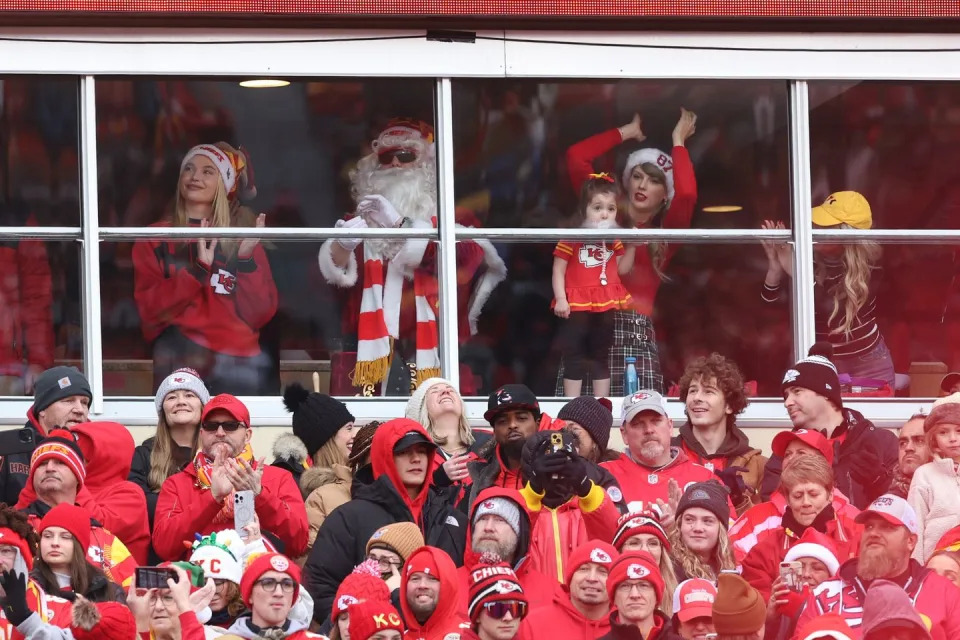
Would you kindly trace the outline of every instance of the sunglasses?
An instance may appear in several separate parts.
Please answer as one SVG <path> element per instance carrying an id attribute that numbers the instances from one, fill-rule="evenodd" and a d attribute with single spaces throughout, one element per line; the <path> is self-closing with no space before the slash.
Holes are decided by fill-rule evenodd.
<path id="1" fill-rule="evenodd" d="M 410 149 L 400 148 L 402 149 L 394 149 L 382 152 L 378 156 L 379 163 L 382 165 L 387 165 L 392 163 L 395 157 L 400 163 L 404 164 L 413 162 L 417 160 L 417 153 Z"/>
<path id="2" fill-rule="evenodd" d="M 528 604 L 525 602 L 514 600 L 508 601 L 501 601 L 485 603 L 483 606 L 489 616 L 494 619 L 501 619 L 505 617 L 509 611 L 513 619 L 521 619 L 526 616 Z"/>
<path id="3" fill-rule="evenodd" d="M 246 427 L 244 423 L 239 421 L 228 421 L 226 422 L 205 422 L 201 424 L 201 429 L 206 432 L 213 433 L 217 432 L 221 428 L 227 433 L 231 433 L 236 431 L 242 427 Z"/>

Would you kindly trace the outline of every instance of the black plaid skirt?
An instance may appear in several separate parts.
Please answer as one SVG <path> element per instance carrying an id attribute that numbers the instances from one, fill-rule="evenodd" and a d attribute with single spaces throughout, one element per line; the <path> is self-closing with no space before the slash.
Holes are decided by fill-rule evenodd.
<path id="1" fill-rule="evenodd" d="M 608 357 L 609 369 L 611 373 L 611 397 L 624 397 L 624 381 L 625 357 L 632 356 L 637 358 L 636 368 L 638 373 L 639 389 L 650 389 L 664 394 L 664 386 L 655 334 L 652 320 L 647 316 L 631 310 L 614 310 L 614 341 Z M 561 360 L 556 382 L 555 393 L 557 397 L 563 397 L 563 364 Z M 581 394 L 592 395 L 592 385 L 590 379 L 584 379 Z"/>

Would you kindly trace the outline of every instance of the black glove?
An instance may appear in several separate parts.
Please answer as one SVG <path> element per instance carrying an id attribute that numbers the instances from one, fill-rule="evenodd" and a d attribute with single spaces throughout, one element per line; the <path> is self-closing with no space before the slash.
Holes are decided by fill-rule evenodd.
<path id="1" fill-rule="evenodd" d="M 877 481 L 883 471 L 881 467 L 881 462 L 876 453 L 870 449 L 864 448 L 858 451 L 855 456 L 851 458 L 850 465 L 850 470 L 852 477 L 862 485 L 870 485 Z"/>
<path id="2" fill-rule="evenodd" d="M 747 467 L 737 466 L 733 466 L 720 470 L 714 470 L 714 473 L 728 489 L 731 495 L 731 499 L 735 504 L 742 500 L 745 492 L 749 489 L 739 472 L 743 472 L 747 471 Z"/>
<path id="3" fill-rule="evenodd" d="M 28 607 L 26 595 L 27 582 L 25 574 L 16 574 L 13 570 L 0 572 L 0 584 L 5 594 L 0 600 L 0 605 L 6 618 L 16 626 L 25 621 L 32 613 Z"/>
<path id="4" fill-rule="evenodd" d="M 589 475 L 587 463 L 580 455 L 571 455 L 567 457 L 566 462 L 561 473 L 563 477 L 569 484 L 577 495 L 582 498 L 586 497 L 592 488 L 593 483 Z"/>
<path id="5" fill-rule="evenodd" d="M 563 453 L 549 453 L 551 454 L 540 455 L 534 458 L 531 465 L 531 474 L 528 479 L 532 489 L 538 493 L 544 493 L 555 481 L 555 476 L 559 476 L 562 473 L 567 461 L 567 456 Z"/>

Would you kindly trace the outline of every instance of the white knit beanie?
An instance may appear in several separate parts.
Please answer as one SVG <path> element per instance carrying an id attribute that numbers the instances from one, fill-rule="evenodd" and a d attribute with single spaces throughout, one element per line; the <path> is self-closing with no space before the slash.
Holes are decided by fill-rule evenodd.
<path id="1" fill-rule="evenodd" d="M 666 180 L 665 188 L 668 205 L 673 199 L 675 194 L 674 183 L 673 161 L 671 156 L 658 149 L 652 147 L 648 147 L 633 152 L 628 157 L 624 169 L 622 187 L 626 189 L 632 169 L 637 166 L 648 163 L 656 166 L 664 173 Z"/>
<path id="2" fill-rule="evenodd" d="M 165 378 L 158 388 L 155 398 L 155 405 L 158 415 L 162 412 L 163 402 L 166 396 L 170 393 L 177 390 L 188 390 L 193 392 L 200 400 L 202 405 L 206 405 L 210 398 L 209 392 L 200 377 L 198 372 L 190 368 L 182 368 L 175 371 Z"/>
<path id="3" fill-rule="evenodd" d="M 429 422 L 429 418 L 426 407 L 425 399 L 428 392 L 432 387 L 438 384 L 446 384 L 452 387 L 455 386 L 447 380 L 439 377 L 433 377 L 423 381 L 413 393 L 409 399 L 406 406 L 404 417 L 417 422 L 426 428 Z"/>

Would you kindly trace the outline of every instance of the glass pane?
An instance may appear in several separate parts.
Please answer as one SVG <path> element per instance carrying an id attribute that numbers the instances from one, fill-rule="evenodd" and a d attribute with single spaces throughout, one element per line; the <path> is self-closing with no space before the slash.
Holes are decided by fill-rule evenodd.
<path id="1" fill-rule="evenodd" d="M 369 263 L 355 286 L 341 287 L 329 284 L 317 267 L 321 241 L 261 241 L 245 261 L 243 241 L 217 240 L 211 267 L 201 259 L 211 241 L 151 239 L 134 242 L 102 242 L 104 384 L 107 395 L 152 395 L 163 378 L 177 368 L 188 366 L 198 370 L 212 393 L 228 392 L 238 395 L 275 395 L 293 379 L 312 389 L 314 372 L 318 373 L 320 390 L 335 395 L 409 395 L 411 374 L 407 362 L 416 364 L 418 347 L 422 347 L 419 375 L 437 375 L 430 368 L 429 356 L 436 353 L 427 342 L 417 343 L 418 331 L 427 334 L 439 325 L 425 312 L 417 316 L 416 293 L 421 293 L 436 317 L 436 244 L 423 240 L 418 246 L 424 250 L 414 280 L 391 277 L 389 263 L 380 267 L 384 295 L 366 296 L 383 310 L 385 319 L 396 319 L 398 337 L 391 352 L 390 330 L 373 322 L 363 328 L 365 343 L 371 346 L 359 356 L 372 374 L 390 375 L 385 393 L 381 384 L 354 386 L 352 379 L 358 357 L 361 312 L 375 316 L 377 308 L 362 305 L 363 279 L 378 269 Z M 401 355 L 388 363 L 367 354 Z M 396 251 L 398 245 L 383 241 L 384 252 Z"/>
<path id="2" fill-rule="evenodd" d="M 98 158 L 101 188 L 100 219 L 101 226 L 148 226 L 173 219 L 178 178 L 185 153 L 196 145 L 224 142 L 246 152 L 240 174 L 226 179 L 236 187 L 228 193 L 233 226 L 253 226 L 257 212 L 265 213 L 267 227 L 330 227 L 346 213 L 354 211 L 352 173 L 360 159 L 371 154 L 371 147 L 392 119 L 403 117 L 434 124 L 434 81 L 427 79 L 369 79 L 362 81 L 293 81 L 289 86 L 269 88 L 244 88 L 235 79 L 179 80 L 142 78 L 134 79 L 97 79 Z M 433 156 L 429 142 L 418 145 L 413 132 L 387 142 L 426 152 L 423 160 L 432 166 Z M 421 189 L 435 193 L 435 170 L 420 179 L 426 182 Z"/>
<path id="3" fill-rule="evenodd" d="M 783 372 L 792 362 L 791 296 L 765 303 L 764 279 L 768 263 L 760 244 L 639 245 L 633 248 L 634 262 L 623 256 L 624 275 L 619 275 L 612 243 L 570 244 L 568 249 L 558 249 L 560 243 L 532 242 L 528 243 L 497 243 L 495 248 L 507 267 L 507 275 L 482 308 L 476 335 L 468 336 L 466 300 L 471 292 L 461 286 L 461 361 L 470 367 L 477 392 L 480 396 L 507 382 L 524 382 L 540 396 L 563 395 L 563 377 L 559 369 L 570 357 L 581 360 L 582 394 L 594 391 L 585 384 L 591 377 L 610 372 L 611 396 L 623 395 L 624 356 L 637 356 L 640 387 L 658 387 L 673 394 L 686 362 L 715 350 L 739 363 L 747 380 L 756 381 L 758 395 L 779 396 Z M 564 293 L 573 310 L 568 319 L 560 319 L 551 308 L 553 298 L 552 277 L 557 253 L 565 253 Z M 477 260 L 466 241 L 457 249 L 461 281 L 472 276 Z M 615 282 L 619 281 L 631 296 L 624 309 L 595 313 L 586 311 L 591 303 L 600 305 L 624 295 Z M 651 267 L 652 255 L 664 255 L 661 277 Z M 600 285 L 605 274 L 608 286 Z"/>
<path id="4" fill-rule="evenodd" d="M 55 365 L 65 364 L 82 369 L 83 345 L 80 274 L 81 270 L 79 243 L 74 241 L 49 241 L 6 239 L 0 242 L 0 369 L 0 395 L 33 395 L 33 381 L 39 373 Z M 10 204 L 0 205 L 0 212 L 5 212 Z"/>
<path id="5" fill-rule="evenodd" d="M 956 163 L 943 160 L 954 156 L 960 133 L 960 87 L 956 83 L 871 81 L 867 82 L 811 82 L 810 87 L 811 162 L 814 201 L 817 205 L 833 192 L 854 191 L 861 193 L 869 203 L 872 216 L 851 220 L 842 215 L 832 217 L 834 222 L 846 222 L 862 228 L 900 229 L 958 228 L 960 217 L 956 215 L 960 200 Z"/>
<path id="6" fill-rule="evenodd" d="M 458 216 L 463 224 L 487 227 L 578 227 L 577 204 L 585 177 L 592 172 L 608 172 L 621 184 L 628 164 L 641 170 L 628 173 L 628 183 L 621 193 L 620 226 L 664 226 L 678 228 L 756 228 L 766 219 L 790 221 L 787 83 L 776 81 L 708 81 L 646 80 L 628 81 L 454 80 L 454 122 Z M 682 129 L 674 136 L 683 107 L 696 114 L 695 130 L 684 142 Z M 684 143 L 686 150 L 674 148 L 675 141 Z"/>
<path id="7" fill-rule="evenodd" d="M 78 144 L 78 81 L 74 78 L 17 76 L 0 76 L 0 146 L 3 150 L 0 160 L 0 200 L 4 205 L 0 226 L 80 226 Z"/>

